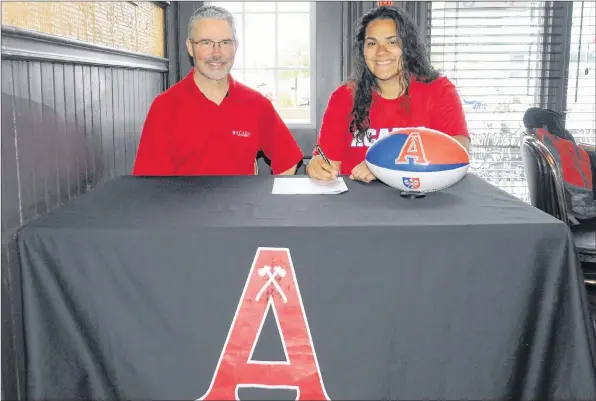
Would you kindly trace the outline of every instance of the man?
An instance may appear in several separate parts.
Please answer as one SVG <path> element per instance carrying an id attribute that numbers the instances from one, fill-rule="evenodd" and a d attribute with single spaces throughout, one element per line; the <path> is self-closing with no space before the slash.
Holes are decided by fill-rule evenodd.
<path id="1" fill-rule="evenodd" d="M 194 62 L 194 67 L 187 77 L 156 97 L 151 106 L 145 122 L 133 171 L 135 176 L 204 175 L 254 175 L 256 170 L 255 163 L 257 152 L 261 149 L 270 160 L 273 174 L 293 175 L 303 155 L 293 136 L 276 111 L 270 101 L 258 92 L 234 80 L 229 73 L 233 65 L 238 45 L 233 17 L 227 10 L 213 6 L 205 6 L 197 10 L 190 19 L 188 30 L 187 49 Z"/>

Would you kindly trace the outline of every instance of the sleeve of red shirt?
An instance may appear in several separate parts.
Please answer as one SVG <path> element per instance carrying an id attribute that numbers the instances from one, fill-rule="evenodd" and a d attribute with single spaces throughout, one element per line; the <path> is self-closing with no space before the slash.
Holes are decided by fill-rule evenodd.
<path id="1" fill-rule="evenodd" d="M 437 78 L 436 86 L 437 85 L 431 112 L 431 126 L 429 128 L 440 131 L 451 136 L 461 135 L 469 138 L 469 134 L 461 99 L 457 90 L 453 83 L 445 77 Z"/>
<path id="2" fill-rule="evenodd" d="M 271 162 L 271 168 L 274 175 L 282 173 L 297 165 L 303 158 L 303 153 L 292 134 L 271 103 L 268 99 L 263 98 L 261 117 L 259 122 L 260 126 L 259 135 L 259 141 L 260 148 Z"/>
<path id="3" fill-rule="evenodd" d="M 147 115 L 143 128 L 132 174 L 135 176 L 165 176 L 174 174 L 174 169 L 169 150 L 168 131 L 165 129 L 166 125 L 166 117 L 169 113 L 165 100 L 162 96 L 158 96 L 153 102 Z"/>
<path id="4" fill-rule="evenodd" d="M 351 111 L 353 107 L 353 92 L 350 84 L 345 84 L 336 89 L 331 95 L 323 117 L 322 123 L 318 138 L 318 143 L 325 155 L 331 160 L 339 162 L 343 161 L 344 154 L 346 147 L 346 136 L 349 132 L 349 128 L 351 120 Z M 318 154 L 314 150 L 313 155 Z"/>

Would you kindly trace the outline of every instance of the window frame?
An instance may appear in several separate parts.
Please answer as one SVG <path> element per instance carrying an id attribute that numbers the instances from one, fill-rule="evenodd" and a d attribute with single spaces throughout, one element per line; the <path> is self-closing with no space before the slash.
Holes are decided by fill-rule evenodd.
<path id="1" fill-rule="evenodd" d="M 316 24 L 317 20 L 316 13 L 317 6 L 315 1 L 304 1 L 310 4 L 308 13 L 310 17 L 309 34 L 309 58 L 310 64 L 308 69 L 310 77 L 309 80 L 310 88 L 309 123 L 284 122 L 290 130 L 317 129 L 317 111 L 316 82 L 317 61 L 316 52 L 317 47 L 316 40 L 317 34 Z M 234 67 L 235 70 L 244 73 L 252 71 L 272 71 L 275 75 L 274 81 L 276 96 L 279 96 L 279 82 L 278 73 L 287 69 L 279 67 L 279 56 L 278 52 L 279 42 L 278 36 L 276 31 L 273 53 L 274 51 L 274 67 L 260 68 L 247 68 L 245 64 L 247 52 L 243 50 L 243 67 Z M 302 11 L 280 11 L 278 8 L 278 2 L 274 2 L 275 9 L 271 11 L 245 11 L 246 1 L 242 1 L 242 12 L 229 11 L 234 15 L 241 15 L 242 21 L 242 37 L 247 30 L 245 15 L 274 15 L 275 19 L 275 27 L 278 28 L 278 20 L 280 15 L 305 14 L 308 12 Z M 219 1 L 206 1 L 204 5 L 217 5 Z M 241 42 L 240 47 L 245 46 Z M 281 113 L 276 109 L 281 117 Z"/>
<path id="2" fill-rule="evenodd" d="M 462 92 L 478 93 L 479 101 L 493 102 L 493 111 L 484 111 L 476 116 L 466 110 L 466 119 L 471 134 L 475 134 L 472 139 L 470 171 L 522 200 L 530 201 L 519 148 L 524 130 L 522 116 L 529 107 L 543 107 L 557 109 L 563 97 L 562 67 L 568 58 L 564 42 L 564 18 L 566 11 L 564 2 L 543 1 L 523 4 L 489 3 L 477 3 L 478 10 L 471 10 L 472 5 L 448 3 L 443 16 L 441 4 L 426 2 L 430 12 L 429 24 L 431 42 L 436 42 L 436 48 L 431 46 L 430 56 L 437 55 L 437 63 L 441 58 L 441 50 L 445 51 L 445 59 L 458 66 L 458 60 L 465 62 L 471 53 L 485 62 L 476 67 L 460 66 L 461 70 L 453 76 L 446 74 Z M 501 27 L 501 32 L 486 34 L 494 48 L 481 49 L 482 42 L 469 39 L 477 35 L 485 35 L 483 25 L 473 19 L 489 18 L 492 12 L 495 18 L 504 18 L 513 29 L 520 29 L 518 56 L 512 56 L 510 43 L 515 43 L 514 32 Z M 469 68 L 503 72 L 487 83 L 495 94 L 481 92 L 480 87 L 484 91 L 481 74 L 465 70 Z M 491 57 L 482 58 L 483 51 L 503 60 L 503 65 L 495 67 L 485 60 Z M 521 98 L 521 107 L 514 106 L 513 99 Z M 450 48 L 443 43 L 456 43 Z M 444 25 L 454 32 L 450 35 Z M 464 30 L 460 33 L 460 19 Z M 507 39 L 500 39 L 500 35 L 504 35 Z M 461 40 L 463 47 L 458 49 Z"/>
<path id="3" fill-rule="evenodd" d="M 576 43 L 572 43 L 573 37 L 572 32 L 573 28 L 574 10 L 574 5 L 578 3 L 583 3 L 580 1 L 567 2 L 565 33 L 566 46 L 567 54 L 566 61 L 562 67 L 565 80 L 560 84 L 564 86 L 563 97 L 560 102 L 561 107 L 559 111 L 564 117 L 564 124 L 566 128 L 571 129 L 567 125 L 567 117 L 575 111 L 569 109 L 568 100 L 568 92 L 573 91 L 581 84 L 575 80 L 578 78 L 571 78 L 570 68 L 580 66 L 585 56 L 585 64 L 592 62 L 596 64 L 596 59 L 592 59 L 594 52 L 588 52 L 584 49 L 579 49 Z M 596 126 L 591 128 L 579 128 L 582 129 L 595 130 Z M 582 143 L 582 136 L 575 139 Z M 571 59 L 574 54 L 577 58 L 575 61 Z M 576 113 L 588 113 L 579 111 Z"/>

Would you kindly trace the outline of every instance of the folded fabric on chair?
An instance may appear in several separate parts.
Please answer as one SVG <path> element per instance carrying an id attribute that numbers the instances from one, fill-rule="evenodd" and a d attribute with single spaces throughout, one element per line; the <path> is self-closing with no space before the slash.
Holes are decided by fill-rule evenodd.
<path id="1" fill-rule="evenodd" d="M 572 135 L 564 128 L 559 114 L 552 110 L 536 108 L 531 108 L 526 111 L 523 121 L 526 128 L 535 129 L 536 136 L 550 151 L 561 171 L 564 186 L 568 212 L 572 216 L 580 220 L 584 220 L 596 218 L 596 188 L 594 184 L 594 180 L 596 173 L 596 158 L 591 158 L 589 154 L 576 143 Z"/>
<path id="2" fill-rule="evenodd" d="M 596 203 L 593 184 L 591 161 L 586 151 L 582 149 L 573 142 L 553 135 L 544 129 L 541 128 L 536 130 L 536 134 L 539 140 L 544 143 L 554 157 L 556 163 L 560 167 L 565 188 L 568 211 L 575 217 L 582 220 L 596 218 Z"/>

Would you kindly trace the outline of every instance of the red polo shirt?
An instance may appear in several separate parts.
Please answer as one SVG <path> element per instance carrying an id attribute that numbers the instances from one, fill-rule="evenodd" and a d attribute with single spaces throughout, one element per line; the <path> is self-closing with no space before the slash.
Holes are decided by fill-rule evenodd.
<path id="1" fill-rule="evenodd" d="M 437 130 L 452 136 L 461 135 L 469 137 L 465 116 L 459 95 L 454 85 L 446 77 L 440 77 L 429 83 L 424 83 L 412 78 L 407 94 L 397 99 L 384 99 L 374 90 L 369 115 L 370 124 L 367 137 L 362 141 L 357 140 L 349 129 L 352 118 L 351 112 L 354 100 L 354 85 L 350 83 L 338 87 L 331 96 L 324 115 L 319 135 L 318 142 L 322 150 L 330 160 L 342 162 L 340 174 L 350 174 L 353 168 L 364 160 L 368 148 L 378 139 L 398 128 L 411 127 L 425 127 Z"/>
<path id="2" fill-rule="evenodd" d="M 229 75 L 229 92 L 219 106 L 205 97 L 194 82 L 192 69 L 188 76 L 156 97 L 151 105 L 143 129 L 132 175 L 154 176 L 193 175 L 254 175 L 254 163 L 258 151 L 262 150 L 270 161 L 273 173 L 278 174 L 291 168 L 302 160 L 303 154 L 291 133 L 274 108 L 271 102 L 257 91 L 235 81 Z"/>

